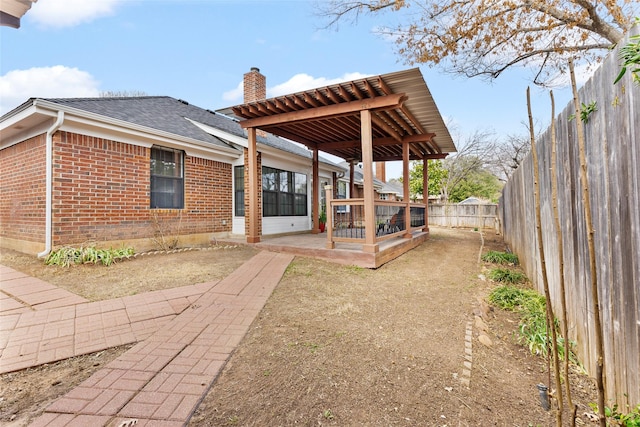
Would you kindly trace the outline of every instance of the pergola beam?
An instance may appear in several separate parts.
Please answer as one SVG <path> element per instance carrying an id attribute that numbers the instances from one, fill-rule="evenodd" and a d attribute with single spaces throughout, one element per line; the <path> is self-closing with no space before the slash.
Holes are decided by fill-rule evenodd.
<path id="1" fill-rule="evenodd" d="M 402 137 L 399 141 L 395 138 L 387 137 L 373 139 L 373 146 L 391 146 L 398 145 L 398 142 L 401 142 L 405 141 L 411 143 L 426 142 L 430 142 L 435 135 L 436 134 L 423 134 L 419 135 L 409 135 Z M 322 144 L 322 150 L 324 151 L 337 149 L 354 148 L 359 148 L 361 143 L 359 140 L 349 140 L 351 141 L 328 142 Z"/>
<path id="2" fill-rule="evenodd" d="M 317 120 L 329 118 L 334 118 L 352 114 L 364 110 L 373 110 L 401 108 L 407 97 L 405 93 L 400 93 L 368 99 L 344 102 L 340 104 L 323 106 L 304 110 L 292 111 L 271 116 L 256 117 L 241 121 L 240 124 L 243 128 L 258 128 L 283 124 L 290 124 L 301 121 L 310 120 Z M 251 105 L 246 107 L 234 108 L 236 114 L 244 117 L 247 114 L 255 115 L 258 111 L 255 106 Z M 285 101 L 291 109 L 295 108 L 286 97 Z"/>

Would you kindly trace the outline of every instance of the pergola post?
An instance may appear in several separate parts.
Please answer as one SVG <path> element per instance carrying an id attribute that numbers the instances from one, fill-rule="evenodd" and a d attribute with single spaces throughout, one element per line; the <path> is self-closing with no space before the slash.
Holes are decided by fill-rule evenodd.
<path id="1" fill-rule="evenodd" d="M 260 212 L 258 204 L 258 159 L 256 135 L 256 128 L 247 128 L 248 136 L 248 168 L 249 214 L 248 220 L 249 220 L 248 228 L 247 243 L 256 243 L 260 242 L 260 232 L 259 228 Z"/>
<path id="2" fill-rule="evenodd" d="M 403 157 L 403 190 L 405 206 L 404 215 L 405 232 L 403 235 L 404 238 L 411 238 L 412 236 L 410 228 L 411 226 L 410 218 L 411 218 L 410 206 L 411 202 L 410 197 L 409 183 L 410 179 L 409 164 L 410 147 L 408 141 L 403 141 L 402 145 Z"/>
<path id="3" fill-rule="evenodd" d="M 332 204 L 333 196 L 333 185 L 327 185 L 324 189 L 326 197 L 327 215 L 326 229 L 327 231 L 327 238 L 326 249 L 335 249 L 335 243 L 333 240 L 333 208 Z"/>
<path id="4" fill-rule="evenodd" d="M 424 224 L 423 231 L 429 233 L 428 212 L 429 202 L 428 197 L 429 199 L 428 182 L 429 182 L 428 177 L 428 159 L 424 158 L 423 161 L 423 201 L 425 205 Z"/>
<path id="5" fill-rule="evenodd" d="M 360 110 L 361 124 L 361 140 L 362 158 L 364 173 L 363 185 L 364 189 L 365 244 L 363 244 L 363 252 L 377 253 L 379 250 L 379 246 L 376 242 L 375 227 L 374 184 L 373 186 L 373 148 L 371 118 L 371 114 L 370 110 Z"/>
<path id="6" fill-rule="evenodd" d="M 319 171 L 319 163 L 318 165 L 319 156 L 318 149 L 314 148 L 312 152 L 313 154 L 312 179 L 312 223 L 313 225 L 312 230 L 312 234 L 320 234 L 319 223 L 319 191 L 324 191 L 320 188 Z"/>
<path id="7" fill-rule="evenodd" d="M 349 190 L 349 198 L 355 198 L 355 189 L 354 174 L 355 162 L 352 158 L 349 162 L 349 182 L 348 186 Z M 353 228 L 355 220 L 354 216 L 355 214 L 354 209 L 350 209 L 349 218 L 349 226 Z"/>

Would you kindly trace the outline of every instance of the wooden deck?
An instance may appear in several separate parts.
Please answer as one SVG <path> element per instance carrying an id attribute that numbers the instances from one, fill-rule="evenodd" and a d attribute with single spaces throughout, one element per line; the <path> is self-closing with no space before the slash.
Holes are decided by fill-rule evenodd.
<path id="1" fill-rule="evenodd" d="M 337 242 L 334 249 L 327 249 L 327 233 L 315 234 L 297 234 L 274 237 L 262 236 L 262 242 L 250 244 L 252 246 L 270 251 L 279 252 L 321 259 L 345 265 L 353 265 L 365 268 L 377 268 L 416 247 L 423 243 L 428 238 L 429 232 L 412 232 L 412 238 L 397 237 L 379 242 L 379 251 L 375 253 L 362 252 L 362 244 Z M 230 238 L 218 239 L 218 243 L 225 242 L 240 244 L 247 244 L 244 238 L 234 239 Z"/>

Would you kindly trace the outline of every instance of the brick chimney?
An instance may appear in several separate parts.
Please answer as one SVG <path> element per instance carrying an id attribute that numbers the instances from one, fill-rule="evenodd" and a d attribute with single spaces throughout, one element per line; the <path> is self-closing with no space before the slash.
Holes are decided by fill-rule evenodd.
<path id="1" fill-rule="evenodd" d="M 244 103 L 251 103 L 257 101 L 266 99 L 266 78 L 257 67 L 252 67 L 250 72 L 244 74 L 243 81 Z M 257 136 L 266 137 L 267 133 L 259 129 L 256 130 Z"/>
<path id="2" fill-rule="evenodd" d="M 384 162 L 376 162 L 375 165 L 375 178 L 381 181 L 386 183 L 386 163 Z"/>
<path id="3" fill-rule="evenodd" d="M 266 77 L 260 73 L 260 70 L 256 67 L 252 67 L 250 72 L 244 74 L 244 104 L 266 99 Z"/>

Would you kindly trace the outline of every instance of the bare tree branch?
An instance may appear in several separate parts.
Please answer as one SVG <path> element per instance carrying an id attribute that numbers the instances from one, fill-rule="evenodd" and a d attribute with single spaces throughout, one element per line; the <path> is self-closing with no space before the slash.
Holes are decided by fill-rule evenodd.
<path id="1" fill-rule="evenodd" d="M 398 53 L 407 64 L 423 64 L 440 65 L 444 71 L 471 77 L 480 76 L 495 78 L 511 67 L 526 66 L 536 70 L 534 81 L 541 85 L 566 68 L 566 59 L 569 54 L 583 61 L 591 62 L 600 60 L 631 25 L 633 16 L 640 13 L 640 2 L 609 0 L 361 0 L 332 0 L 321 7 L 318 14 L 328 20 L 327 27 L 336 26 L 339 21 L 351 18 L 357 19 L 361 14 L 380 15 L 386 12 L 394 12 L 386 16 L 396 18 L 397 24 L 379 28 L 376 33 L 395 39 Z"/>

